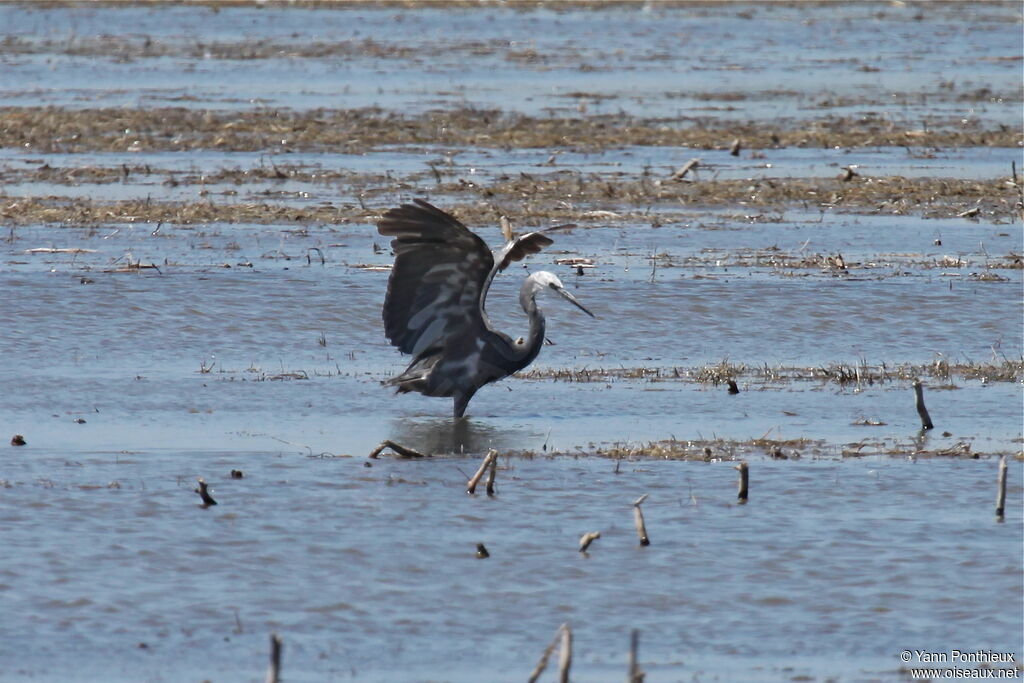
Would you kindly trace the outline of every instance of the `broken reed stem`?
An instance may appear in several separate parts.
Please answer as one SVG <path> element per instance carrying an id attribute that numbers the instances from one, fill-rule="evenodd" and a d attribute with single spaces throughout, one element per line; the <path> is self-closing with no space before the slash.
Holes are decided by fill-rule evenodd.
<path id="1" fill-rule="evenodd" d="M 282 642 L 280 638 L 275 632 L 270 635 L 270 642 L 271 646 L 270 653 L 270 661 L 265 680 L 266 683 L 279 683 L 279 676 L 281 665 Z"/>
<path id="2" fill-rule="evenodd" d="M 425 454 L 408 447 L 403 446 L 390 440 L 384 440 L 367 456 L 371 459 L 376 459 L 385 449 L 389 448 L 399 456 L 405 458 L 419 458 L 430 457 Z"/>
<path id="3" fill-rule="evenodd" d="M 585 553 L 593 541 L 598 539 L 602 536 L 600 532 L 588 532 L 581 537 L 579 543 L 579 553 Z"/>
<path id="4" fill-rule="evenodd" d="M 742 504 L 748 501 L 749 468 L 746 461 L 743 461 L 734 468 L 739 471 L 738 486 L 738 502 Z"/>
<path id="5" fill-rule="evenodd" d="M 556 632 L 553 638 L 542 654 L 537 664 L 528 679 L 528 683 L 536 683 L 546 668 L 551 655 L 560 641 L 560 636 L 565 625 L 563 624 Z"/>
<path id="6" fill-rule="evenodd" d="M 645 675 L 639 667 L 638 658 L 639 632 L 638 628 L 631 631 L 631 640 L 628 664 L 628 683 L 643 683 Z"/>
<path id="7" fill-rule="evenodd" d="M 998 521 L 1003 521 L 1004 519 L 1006 492 L 1007 484 L 1008 466 L 1006 457 L 1004 454 L 1000 459 L 998 474 L 998 482 L 996 506 L 996 516 Z"/>
<path id="8" fill-rule="evenodd" d="M 494 486 L 496 477 L 497 461 L 497 455 L 496 451 L 494 457 L 490 459 L 490 463 L 488 469 L 488 476 L 486 484 L 486 493 L 489 497 L 494 495 Z"/>
<path id="9" fill-rule="evenodd" d="M 197 478 L 198 488 L 194 491 L 199 494 L 202 500 L 203 507 L 207 507 L 217 505 L 217 501 L 213 499 L 208 490 L 208 486 L 203 478 Z"/>
<path id="10" fill-rule="evenodd" d="M 561 626 L 561 647 L 559 655 L 559 679 L 560 683 L 569 683 L 569 672 L 571 667 L 572 655 L 572 634 L 570 625 L 566 623 Z"/>
<path id="11" fill-rule="evenodd" d="M 642 511 L 640 506 L 650 494 L 644 494 L 633 503 L 634 511 L 634 520 L 640 543 L 641 546 L 648 546 L 650 542 L 647 532 Z"/>
<path id="12" fill-rule="evenodd" d="M 682 179 L 693 169 L 699 165 L 699 159 L 695 158 L 688 161 L 671 175 L 670 180 L 677 181 Z"/>
<path id="13" fill-rule="evenodd" d="M 915 380 L 913 386 L 915 393 L 915 405 L 921 420 L 922 426 L 922 430 L 930 430 L 934 428 L 931 418 L 925 405 L 923 393 L 923 386 L 919 380 Z"/>
<path id="14" fill-rule="evenodd" d="M 497 451 L 493 449 L 490 449 L 483 459 L 482 463 L 474 475 L 467 483 L 467 493 L 474 494 L 477 486 L 485 471 L 489 468 L 491 461 L 496 459 L 497 455 Z"/>

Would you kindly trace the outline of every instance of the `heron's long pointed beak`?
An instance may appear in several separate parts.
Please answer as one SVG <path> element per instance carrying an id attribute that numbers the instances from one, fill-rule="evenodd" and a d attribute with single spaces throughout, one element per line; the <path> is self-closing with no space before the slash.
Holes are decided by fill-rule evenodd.
<path id="1" fill-rule="evenodd" d="M 563 288 L 555 287 L 557 292 L 592 318 L 596 316 L 592 313 L 577 300 L 570 292 Z"/>

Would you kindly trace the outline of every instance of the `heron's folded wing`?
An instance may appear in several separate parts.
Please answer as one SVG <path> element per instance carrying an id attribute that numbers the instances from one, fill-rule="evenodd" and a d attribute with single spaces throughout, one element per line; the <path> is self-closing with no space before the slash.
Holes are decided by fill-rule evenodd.
<path id="1" fill-rule="evenodd" d="M 406 204 L 386 212 L 378 223 L 379 234 L 394 238 L 391 244 L 396 256 L 383 311 L 386 337 L 402 351 L 416 355 L 452 336 L 475 333 L 482 324 L 480 300 L 484 283 L 493 266 L 493 258 L 485 243 L 455 218 L 418 198 L 414 204 Z"/>

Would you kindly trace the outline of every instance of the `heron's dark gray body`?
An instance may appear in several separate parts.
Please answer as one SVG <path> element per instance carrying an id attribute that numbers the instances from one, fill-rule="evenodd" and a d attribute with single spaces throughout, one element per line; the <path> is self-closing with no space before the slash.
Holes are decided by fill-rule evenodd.
<path id="1" fill-rule="evenodd" d="M 386 212 L 378 224 L 380 234 L 393 237 L 392 246 L 396 255 L 383 311 L 385 334 L 394 346 L 414 357 L 405 372 L 387 381 L 401 393 L 414 391 L 429 396 L 454 397 L 454 417 L 462 417 L 469 402 L 479 388 L 514 373 L 532 363 L 544 342 L 545 320 L 535 303 L 536 294 L 549 286 L 585 310 L 563 287 L 556 276 L 541 271 L 526 278 L 520 293 L 520 303 L 531 321 L 527 337 L 515 341 L 490 325 L 483 302 L 496 272 L 553 242 L 539 231 L 511 239 L 497 254 L 497 262 L 485 243 L 454 217 L 419 199 Z"/>

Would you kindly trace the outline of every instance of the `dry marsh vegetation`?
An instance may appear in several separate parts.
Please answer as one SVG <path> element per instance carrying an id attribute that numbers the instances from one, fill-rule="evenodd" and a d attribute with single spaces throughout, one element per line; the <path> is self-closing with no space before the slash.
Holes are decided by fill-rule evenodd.
<path id="1" fill-rule="evenodd" d="M 548 148 L 567 147 L 592 150 L 631 145 L 727 149 L 733 139 L 740 138 L 747 149 L 791 147 L 927 146 L 934 147 L 963 146 L 1019 147 L 1022 143 L 1021 131 L 1005 125 L 985 128 L 979 122 L 931 121 L 927 129 L 908 129 L 876 114 L 857 117 L 827 116 L 810 121 L 726 122 L 710 119 L 682 128 L 675 119 L 646 119 L 620 115 L 595 115 L 584 117 L 539 117 L 496 110 L 462 109 L 408 115 L 372 108 L 345 110 L 311 110 L 261 109 L 241 112 L 204 110 L 179 107 L 137 109 L 119 108 L 70 109 L 53 107 L 0 107 L 0 146 L 43 152 L 144 151 L 214 149 L 237 151 L 325 150 L 358 153 L 383 145 L 417 144 L 472 146 L 498 148 Z"/>
<path id="2" fill-rule="evenodd" d="M 48 222 L 73 223 L 161 221 L 166 222 L 326 222 L 373 218 L 378 214 L 363 201 L 380 195 L 391 203 L 395 190 L 472 198 L 448 209 L 471 225 L 496 222 L 503 212 L 495 202 L 515 202 L 517 219 L 525 225 L 551 220 L 598 225 L 634 220 L 660 225 L 674 221 L 672 213 L 649 214 L 652 205 L 671 209 L 725 206 L 774 212 L 790 207 L 896 215 L 919 214 L 929 217 L 966 217 L 996 221 L 1011 221 L 1021 213 L 1020 187 L 1005 179 L 977 180 L 888 177 L 855 180 L 790 178 L 679 182 L 642 178 L 622 178 L 572 172 L 499 178 L 493 183 L 482 181 L 425 185 L 423 176 L 400 179 L 383 175 L 273 168 L 168 174 L 164 184 L 230 184 L 235 186 L 278 179 L 338 183 L 336 195 L 353 199 L 341 209 L 328 202 L 291 206 L 265 201 L 235 203 L 205 198 L 200 201 L 109 200 L 54 197 L 8 197 L 0 207 L 0 217 L 13 224 Z M 133 171 L 126 166 L 118 169 L 93 168 L 58 170 L 41 167 L 27 171 L 0 170 L 0 176 L 8 182 L 48 182 L 52 184 L 105 183 L 126 180 Z M 233 195 L 235 191 L 221 189 L 221 193 Z"/>
<path id="3" fill-rule="evenodd" d="M 681 460 L 708 462 L 735 461 L 751 458 L 778 460 L 853 458 L 876 456 L 924 458 L 968 458 L 972 459 L 1008 455 L 1019 460 L 1024 457 L 1021 451 L 997 451 L 987 452 L 976 449 L 969 441 L 961 440 L 948 445 L 932 445 L 924 435 L 907 438 L 891 437 L 871 438 L 845 443 L 837 443 L 806 437 L 787 439 L 772 439 L 766 434 L 758 438 L 748 439 L 730 439 L 720 438 L 683 440 L 671 439 L 638 443 L 620 442 L 607 445 L 594 445 L 573 450 L 543 452 L 521 451 L 508 454 L 523 457 L 562 457 L 566 456 L 601 457 L 618 461 L 616 471 L 620 469 L 622 461 L 638 461 L 646 459 Z"/>
<path id="4" fill-rule="evenodd" d="M 719 364 L 690 367 L 547 368 L 536 368 L 518 373 L 516 377 L 573 382 L 600 382 L 623 381 L 671 382 L 675 381 L 719 385 L 740 379 L 763 384 L 777 384 L 807 381 L 851 385 L 897 382 L 910 382 L 920 378 L 931 378 L 950 382 L 954 380 L 978 380 L 988 382 L 1024 382 L 1024 360 L 994 360 L 990 362 L 952 362 L 943 358 L 927 364 L 912 364 L 906 363 L 869 365 L 865 362 L 854 364 L 834 363 L 829 365 L 800 367 L 790 366 L 759 366 L 723 361 Z"/>

